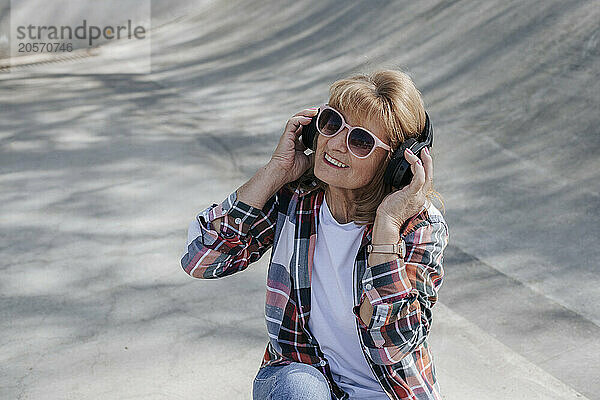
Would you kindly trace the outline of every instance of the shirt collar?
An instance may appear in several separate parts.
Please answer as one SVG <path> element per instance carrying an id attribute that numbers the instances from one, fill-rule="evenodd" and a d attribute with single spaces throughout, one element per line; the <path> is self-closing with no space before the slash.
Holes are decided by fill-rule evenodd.
<path id="1" fill-rule="evenodd" d="M 301 189 L 298 185 L 295 190 L 295 195 L 299 198 L 309 195 L 315 195 L 315 203 L 313 207 L 313 212 L 318 213 L 323 202 L 324 197 L 324 193 L 319 196 L 319 192 L 323 192 L 316 189 L 310 190 Z M 360 249 L 370 243 L 372 238 L 373 223 L 368 223 L 363 233 Z"/>

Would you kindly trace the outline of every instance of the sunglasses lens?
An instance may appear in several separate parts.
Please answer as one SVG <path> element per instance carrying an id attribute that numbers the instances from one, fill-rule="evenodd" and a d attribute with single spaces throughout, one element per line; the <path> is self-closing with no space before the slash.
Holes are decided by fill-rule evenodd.
<path id="1" fill-rule="evenodd" d="M 321 113 L 317 122 L 318 129 L 320 133 L 327 136 L 331 136 L 338 132 L 342 124 L 342 119 L 340 115 L 336 112 L 329 109 L 324 109 Z"/>
<path id="2" fill-rule="evenodd" d="M 362 129 L 356 128 L 351 131 L 348 139 L 349 143 L 350 150 L 358 157 L 365 157 L 370 153 L 373 148 L 375 144 L 375 140 L 369 133 Z"/>

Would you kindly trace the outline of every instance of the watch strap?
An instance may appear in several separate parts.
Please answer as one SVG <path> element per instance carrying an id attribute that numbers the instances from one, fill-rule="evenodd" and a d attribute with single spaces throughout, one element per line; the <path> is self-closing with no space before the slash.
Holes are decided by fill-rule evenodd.
<path id="1" fill-rule="evenodd" d="M 393 244 L 368 244 L 367 249 L 368 253 L 376 253 L 393 254 L 397 254 L 402 258 L 405 256 L 406 250 L 405 242 L 402 239 L 399 243 Z"/>

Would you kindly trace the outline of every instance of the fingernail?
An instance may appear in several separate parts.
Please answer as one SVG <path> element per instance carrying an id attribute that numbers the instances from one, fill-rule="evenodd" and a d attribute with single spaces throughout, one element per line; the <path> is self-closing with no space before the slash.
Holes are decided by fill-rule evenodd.
<path id="1" fill-rule="evenodd" d="M 417 163 L 420 165 L 422 165 L 422 163 L 420 159 L 418 159 Z"/>
<path id="2" fill-rule="evenodd" d="M 414 153 L 408 148 L 406 149 L 409 154 L 414 155 Z"/>
<path id="3" fill-rule="evenodd" d="M 425 151 L 427 155 L 431 155 L 430 154 L 428 147 L 425 147 Z"/>

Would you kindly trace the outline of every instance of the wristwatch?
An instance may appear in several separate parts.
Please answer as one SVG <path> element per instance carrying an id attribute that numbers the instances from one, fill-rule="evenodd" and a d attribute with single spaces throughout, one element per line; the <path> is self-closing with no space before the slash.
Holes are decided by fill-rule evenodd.
<path id="1" fill-rule="evenodd" d="M 368 254 L 373 253 L 397 254 L 402 258 L 404 258 L 406 251 L 406 246 L 404 240 L 401 239 L 399 243 L 393 244 L 378 244 L 374 245 L 370 244 L 367 247 Z"/>

